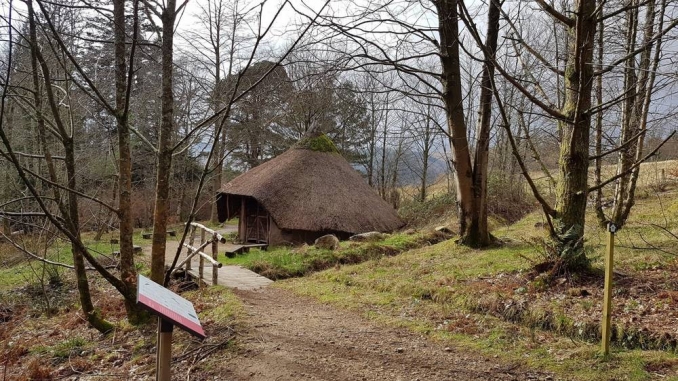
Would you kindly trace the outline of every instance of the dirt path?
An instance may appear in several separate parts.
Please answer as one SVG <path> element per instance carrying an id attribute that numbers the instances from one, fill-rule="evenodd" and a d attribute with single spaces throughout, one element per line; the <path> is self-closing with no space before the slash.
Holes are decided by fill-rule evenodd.
<path id="1" fill-rule="evenodd" d="M 242 333 L 239 339 L 240 350 L 238 355 L 228 361 L 224 379 L 235 380 L 393 380 L 551 380 L 550 375 L 513 366 L 499 365 L 490 359 L 467 353 L 463 349 L 444 347 L 406 330 L 381 327 L 351 312 L 336 309 L 273 287 L 255 291 L 235 291 L 242 298 L 248 313 L 247 331 Z"/>

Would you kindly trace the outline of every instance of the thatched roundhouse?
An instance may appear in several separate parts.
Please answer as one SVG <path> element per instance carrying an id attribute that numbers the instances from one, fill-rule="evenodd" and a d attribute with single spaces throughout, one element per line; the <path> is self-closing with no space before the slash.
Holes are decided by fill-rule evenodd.
<path id="1" fill-rule="evenodd" d="M 306 140 L 279 156 L 239 176 L 224 186 L 217 195 L 219 222 L 239 217 L 239 238 L 242 242 L 263 243 L 271 245 L 293 243 L 310 243 L 320 236 L 332 233 L 343 239 L 351 235 L 371 231 L 390 232 L 404 225 L 393 208 L 380 198 L 355 169 L 339 154 L 331 141 L 324 134 Z"/>

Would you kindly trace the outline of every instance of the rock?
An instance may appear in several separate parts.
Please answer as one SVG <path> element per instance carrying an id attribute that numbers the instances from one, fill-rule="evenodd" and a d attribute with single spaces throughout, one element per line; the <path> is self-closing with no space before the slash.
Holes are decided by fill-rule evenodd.
<path id="1" fill-rule="evenodd" d="M 450 347 L 445 347 L 444 350 L 446 352 L 451 352 L 452 350 L 452 348 Z"/>
<path id="2" fill-rule="evenodd" d="M 332 234 L 327 234 L 329 235 L 322 236 L 315 240 L 314 245 L 317 249 L 336 250 L 339 246 L 339 240 L 336 236 Z"/>
<path id="3" fill-rule="evenodd" d="M 590 295 L 590 294 L 586 289 L 580 288 L 571 288 L 568 290 L 568 294 L 572 297 L 585 297 Z"/>
<path id="4" fill-rule="evenodd" d="M 405 350 L 401 347 L 395 349 L 396 353 L 403 353 L 404 351 Z"/>
<path id="5" fill-rule="evenodd" d="M 412 235 L 416 233 L 416 229 L 410 228 L 403 231 L 403 234 L 410 235 Z"/>
<path id="6" fill-rule="evenodd" d="M 375 241 L 381 240 L 387 237 L 389 235 L 380 232 L 374 231 L 370 232 L 368 232 L 354 235 L 349 238 L 352 241 L 360 242 Z"/>
<path id="7" fill-rule="evenodd" d="M 434 229 L 435 231 L 446 234 L 454 234 L 454 233 L 449 227 L 442 225 L 444 226 L 439 226 Z"/>

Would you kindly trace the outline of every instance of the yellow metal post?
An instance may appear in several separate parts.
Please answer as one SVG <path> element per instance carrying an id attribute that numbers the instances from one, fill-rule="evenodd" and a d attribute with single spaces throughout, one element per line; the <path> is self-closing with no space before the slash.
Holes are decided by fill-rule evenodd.
<path id="1" fill-rule="evenodd" d="M 611 337 L 612 291 L 613 263 L 614 249 L 614 235 L 617 229 L 616 225 L 611 222 L 608 226 L 607 239 L 607 247 L 605 261 L 605 272 L 604 295 L 603 305 L 602 328 L 602 352 L 605 357 L 609 356 L 610 337 Z"/>

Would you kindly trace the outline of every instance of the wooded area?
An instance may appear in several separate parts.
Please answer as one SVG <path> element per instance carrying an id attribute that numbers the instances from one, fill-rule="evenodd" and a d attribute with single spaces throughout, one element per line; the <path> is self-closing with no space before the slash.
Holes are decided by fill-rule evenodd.
<path id="1" fill-rule="evenodd" d="M 381 197 L 395 207 L 428 200 L 434 184 L 455 198 L 459 243 L 478 249 L 500 244 L 491 234 L 487 217 L 493 213 L 515 221 L 536 206 L 544 211 L 553 250 L 553 274 L 587 268 L 589 261 L 583 244 L 586 206 L 594 205 L 601 225 L 611 221 L 622 227 L 631 214 L 642 161 L 678 158 L 678 143 L 675 137 L 676 30 L 678 15 L 672 0 L 579 0 L 568 2 L 465 2 L 458 0 L 349 0 L 316 4 L 288 1 L 277 4 L 232 0 L 177 1 L 125 0 L 79 1 L 10 0 L 2 9 L 0 148 L 0 214 L 6 222 L 5 239 L 12 230 L 41 230 L 46 238 L 64 237 L 70 242 L 82 309 L 92 326 L 105 333 L 112 328 L 91 304 L 87 268 L 91 266 L 122 295 L 130 323 L 144 320 L 135 303 L 136 268 L 133 252 L 134 228 L 153 228 L 151 279 L 166 285 L 193 220 L 217 219 L 215 194 L 227 180 L 281 154 L 305 136 L 319 131 L 327 135 Z M 107 269 L 80 238 L 83 231 L 119 232 L 120 270 Z M 165 270 L 166 229 L 172 222 L 187 222 L 171 270 Z M 30 256 L 40 259 L 39 249 L 16 244 Z M 616 173 L 604 177 L 602 166 L 616 165 Z"/>

